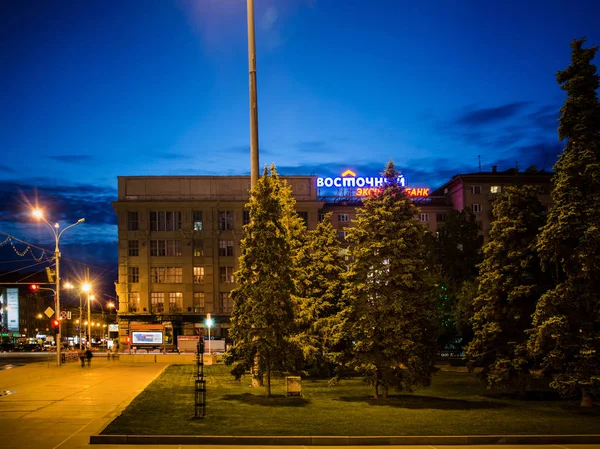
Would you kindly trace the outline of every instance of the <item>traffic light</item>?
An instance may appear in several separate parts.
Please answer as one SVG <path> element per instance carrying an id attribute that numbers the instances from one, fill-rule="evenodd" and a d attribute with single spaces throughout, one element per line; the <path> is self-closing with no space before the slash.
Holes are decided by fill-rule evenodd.
<path id="1" fill-rule="evenodd" d="M 29 289 L 33 292 L 38 292 L 39 290 L 39 285 L 35 284 L 31 284 L 29 287 Z"/>
<path id="2" fill-rule="evenodd" d="M 52 322 L 52 324 L 54 328 L 58 328 L 60 325 L 60 323 L 58 319 L 54 319 Z"/>
<path id="3" fill-rule="evenodd" d="M 126 343 L 129 345 L 131 342 L 131 340 L 129 336 L 127 336 L 126 339 Z"/>

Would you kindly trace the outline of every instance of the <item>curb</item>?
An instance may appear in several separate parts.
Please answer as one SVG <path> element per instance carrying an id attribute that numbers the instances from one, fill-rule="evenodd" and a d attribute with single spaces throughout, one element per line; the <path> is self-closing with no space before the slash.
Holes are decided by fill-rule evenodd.
<path id="1" fill-rule="evenodd" d="M 303 446 L 368 446 L 405 445 L 480 445 L 503 444 L 525 445 L 530 444 L 600 444 L 600 434 L 593 435 L 486 435 L 464 436 L 223 436 L 169 435 L 90 435 L 90 444 L 125 444 L 148 445 L 273 445 L 282 446 L 286 445 Z"/>

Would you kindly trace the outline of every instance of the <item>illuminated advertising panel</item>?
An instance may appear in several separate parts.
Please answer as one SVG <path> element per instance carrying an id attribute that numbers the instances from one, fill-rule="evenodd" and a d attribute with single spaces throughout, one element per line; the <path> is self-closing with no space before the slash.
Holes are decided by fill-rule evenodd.
<path id="1" fill-rule="evenodd" d="M 382 177 L 366 177 L 358 176 L 351 170 L 346 170 L 338 177 L 317 177 L 317 188 L 336 188 L 347 189 L 346 192 L 353 196 L 362 197 L 370 196 L 374 195 L 380 191 L 386 182 L 386 179 Z M 406 186 L 406 181 L 403 175 L 399 175 L 397 180 L 398 184 L 404 187 L 407 194 L 412 197 L 428 197 L 430 188 L 415 188 Z"/>
<path id="2" fill-rule="evenodd" d="M 163 344 L 163 332 L 145 331 L 147 332 L 132 332 L 132 344 L 137 345 L 143 345 L 145 344 L 152 345 Z"/>
<path id="3" fill-rule="evenodd" d="M 7 296 L 7 328 L 8 332 L 19 333 L 19 297 L 17 288 L 6 288 Z"/>

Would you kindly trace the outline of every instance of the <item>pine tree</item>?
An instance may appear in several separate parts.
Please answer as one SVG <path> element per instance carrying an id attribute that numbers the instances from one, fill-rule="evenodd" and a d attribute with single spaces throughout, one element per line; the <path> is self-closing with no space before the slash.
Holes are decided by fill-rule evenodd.
<path id="1" fill-rule="evenodd" d="M 599 77 L 592 62 L 598 47 L 583 49 L 585 38 L 572 42 L 572 59 L 568 68 L 557 73 L 557 81 L 568 94 L 562 109 L 558 131 L 560 140 L 566 140 L 566 145 L 554 168 L 555 172 L 552 194 L 553 204 L 539 239 L 538 248 L 542 260 L 556 276 L 556 286 L 539 299 L 534 318 L 535 331 L 532 336 L 530 350 L 540 361 L 542 369 L 553 376 L 552 386 L 564 395 L 581 394 L 581 406 L 592 406 L 591 393 L 600 391 L 600 296 L 597 289 L 600 284 L 600 106 L 597 95 Z"/>
<path id="2" fill-rule="evenodd" d="M 358 209 L 354 227 L 350 228 L 347 238 L 349 245 L 349 254 L 353 259 L 347 277 L 347 286 L 344 293 L 349 305 L 348 312 L 349 334 L 353 342 L 352 353 L 354 366 L 375 389 L 375 395 L 387 397 L 389 388 L 410 390 L 417 385 L 429 385 L 434 370 L 437 330 L 435 301 L 424 258 L 425 249 L 424 238 L 426 231 L 416 217 L 418 210 L 397 182 L 398 172 L 390 160 L 383 174 L 386 181 L 379 193 L 364 200 L 363 207 Z"/>
<path id="3" fill-rule="evenodd" d="M 480 274 L 478 278 L 479 294 L 475 299 L 473 322 L 474 338 L 467 347 L 466 354 L 472 365 L 482 367 L 480 376 L 489 387 L 498 384 L 506 384 L 519 387 L 521 394 L 525 393 L 525 380 L 531 366 L 527 351 L 528 331 L 532 326 L 531 318 L 538 298 L 550 285 L 544 280 L 547 276 L 542 272 L 536 248 L 538 232 L 545 222 L 544 208 L 538 198 L 541 193 L 539 188 L 531 186 L 508 186 L 496 199 L 493 206 L 494 221 L 490 233 L 490 240 L 483 248 L 485 258 L 479 266 Z"/>
<path id="4" fill-rule="evenodd" d="M 227 362 L 236 362 L 233 373 L 239 373 L 249 368 L 258 360 L 260 372 L 266 375 L 265 396 L 271 396 L 271 378 L 273 371 L 286 369 L 292 366 L 297 351 L 291 340 L 294 330 L 294 319 L 292 295 L 294 290 L 292 261 L 288 229 L 286 225 L 286 193 L 280 191 L 285 188 L 276 172 L 275 166 L 271 166 L 270 170 L 265 169 L 263 176 L 259 179 L 251 193 L 248 207 L 252 220 L 245 228 L 245 235 L 241 242 L 240 268 L 236 275 L 238 287 L 231 292 L 233 303 L 230 334 L 236 345 L 227 353 Z"/>
<path id="5" fill-rule="evenodd" d="M 343 288 L 343 280 L 346 270 L 346 263 L 341 251 L 341 245 L 336 232 L 331 223 L 331 213 L 328 213 L 314 231 L 309 231 L 309 236 L 307 244 L 302 250 L 298 256 L 303 269 L 298 278 L 299 290 L 299 307 L 297 317 L 300 330 L 299 339 L 304 350 L 305 360 L 309 363 L 315 363 L 319 367 L 325 366 L 331 378 L 330 365 L 338 360 L 343 331 L 342 311 L 346 308 L 342 297 Z"/>
<path id="6" fill-rule="evenodd" d="M 440 324 L 440 333 L 438 337 L 438 348 L 460 349 L 470 341 L 471 331 L 464 332 L 460 331 L 457 325 L 457 310 L 460 294 L 464 283 L 474 280 L 478 273 L 477 266 L 481 260 L 481 245 L 478 238 L 479 232 L 479 227 L 474 214 L 469 208 L 461 211 L 452 211 L 447 214 L 443 226 L 439 228 L 435 235 L 431 235 L 426 238 L 430 253 L 429 265 L 437 278 L 435 282 L 439 286 L 438 297 L 438 309 Z"/>

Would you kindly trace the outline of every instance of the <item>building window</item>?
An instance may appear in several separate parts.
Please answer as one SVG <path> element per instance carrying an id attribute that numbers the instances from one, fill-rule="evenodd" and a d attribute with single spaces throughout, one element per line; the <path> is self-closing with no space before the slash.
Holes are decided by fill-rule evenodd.
<path id="1" fill-rule="evenodd" d="M 338 231 L 338 236 L 339 240 L 345 240 L 347 237 L 348 231 Z"/>
<path id="2" fill-rule="evenodd" d="M 347 214 L 338 214 L 338 222 L 349 222 L 349 215 Z"/>
<path id="3" fill-rule="evenodd" d="M 472 204 L 472 210 L 474 213 L 478 213 L 482 211 L 482 207 L 481 204 Z"/>
<path id="4" fill-rule="evenodd" d="M 193 298 L 193 313 L 197 313 L 201 314 L 205 313 L 205 293 L 201 292 L 195 292 Z"/>
<path id="5" fill-rule="evenodd" d="M 181 229 L 181 211 L 150 211 L 150 227 L 151 231 L 175 231 Z"/>
<path id="6" fill-rule="evenodd" d="M 131 211 L 127 213 L 128 221 L 128 230 L 131 231 L 137 231 L 139 228 L 138 212 L 131 212 Z"/>
<path id="7" fill-rule="evenodd" d="M 170 292 L 169 295 L 169 312 L 172 313 L 181 313 L 183 310 L 183 294 L 180 292 Z"/>
<path id="8" fill-rule="evenodd" d="M 220 281 L 223 283 L 233 283 L 235 282 L 234 273 L 234 268 L 232 267 L 219 267 Z"/>
<path id="9" fill-rule="evenodd" d="M 246 225 L 250 223 L 250 213 L 248 210 L 244 210 L 243 213 L 243 225 Z"/>
<path id="10" fill-rule="evenodd" d="M 195 257 L 199 257 L 204 256 L 204 249 L 203 240 L 194 240 L 193 243 L 193 254 Z"/>
<path id="11" fill-rule="evenodd" d="M 156 314 L 157 313 L 163 313 L 164 311 L 164 293 L 160 292 L 152 292 L 151 295 L 151 312 Z"/>
<path id="12" fill-rule="evenodd" d="M 128 311 L 131 312 L 139 312 L 140 310 L 140 293 L 138 292 L 130 292 L 129 295 Z"/>
<path id="13" fill-rule="evenodd" d="M 139 283 L 139 267 L 137 266 L 130 266 L 128 270 L 128 282 L 131 283 Z"/>
<path id="14" fill-rule="evenodd" d="M 309 225 L 308 224 L 308 212 L 304 211 L 299 211 L 301 212 L 297 212 L 299 216 L 304 222 L 305 226 Z"/>
<path id="15" fill-rule="evenodd" d="M 193 211 L 192 216 L 193 214 L 193 230 L 196 231 L 202 231 L 203 229 L 203 215 L 202 211 Z"/>
<path id="16" fill-rule="evenodd" d="M 193 269 L 193 282 L 197 284 L 201 284 L 204 283 L 204 279 L 205 273 L 204 267 L 194 266 Z"/>
<path id="17" fill-rule="evenodd" d="M 471 194 L 481 194 L 481 186 L 471 186 Z"/>
<path id="18" fill-rule="evenodd" d="M 327 215 L 323 213 L 319 213 L 318 216 L 318 221 L 321 222 L 325 220 L 325 215 Z"/>
<path id="19" fill-rule="evenodd" d="M 219 256 L 233 256 L 233 241 L 231 240 L 219 240 Z"/>
<path id="20" fill-rule="evenodd" d="M 219 230 L 232 230 L 233 228 L 233 212 L 231 211 L 219 211 L 218 216 Z"/>
<path id="21" fill-rule="evenodd" d="M 220 308 L 221 312 L 226 313 L 231 313 L 233 304 L 231 298 L 230 293 L 226 292 L 222 292 L 220 293 L 219 294 L 220 304 Z"/>
<path id="22" fill-rule="evenodd" d="M 164 240 L 150 240 L 150 256 L 182 256 L 181 240 Z"/>
<path id="23" fill-rule="evenodd" d="M 445 222 L 446 220 L 446 214 L 444 213 L 437 213 L 436 216 L 436 221 L 439 222 Z"/>
<path id="24" fill-rule="evenodd" d="M 182 283 L 182 267 L 150 267 L 151 283 Z"/>
<path id="25" fill-rule="evenodd" d="M 129 240 L 128 243 L 128 256 L 132 257 L 139 256 L 139 241 L 137 240 Z"/>
<path id="26" fill-rule="evenodd" d="M 500 193 L 501 191 L 501 186 L 494 185 L 496 186 L 490 186 L 490 193 L 495 194 Z"/>
<path id="27" fill-rule="evenodd" d="M 421 222 L 429 222 L 429 214 L 427 213 L 420 213 L 419 216 Z"/>

